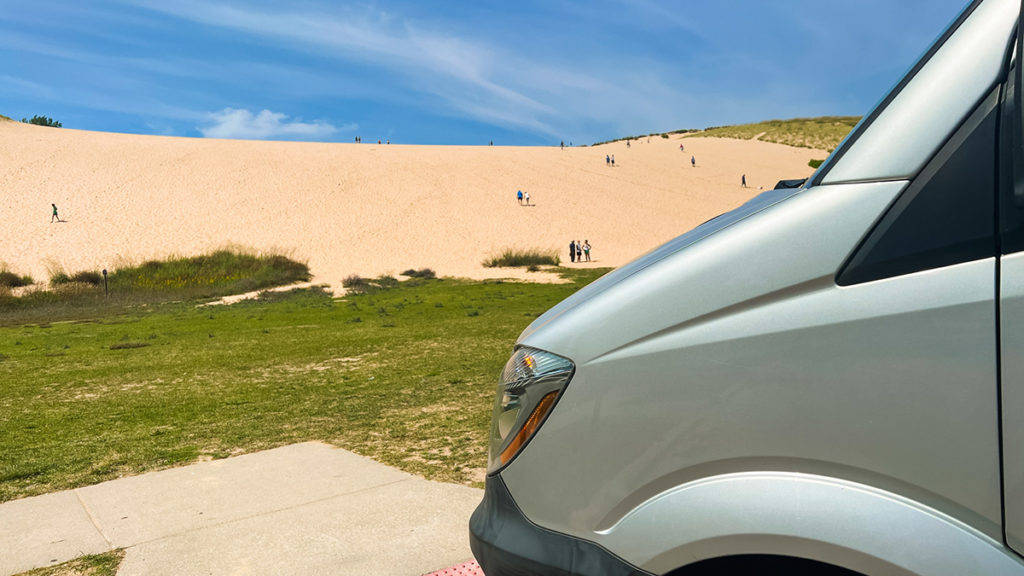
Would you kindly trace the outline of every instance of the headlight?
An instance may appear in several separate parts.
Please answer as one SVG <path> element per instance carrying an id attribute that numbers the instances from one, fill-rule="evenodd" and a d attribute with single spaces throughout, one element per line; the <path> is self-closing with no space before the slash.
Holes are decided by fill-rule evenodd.
<path id="1" fill-rule="evenodd" d="M 511 461 L 535 433 L 553 407 L 558 396 L 573 375 L 574 365 L 570 360 L 547 352 L 530 348 L 521 348 L 516 350 L 504 368 L 497 390 L 494 411 L 492 419 L 488 469 L 488 473 L 494 474 Z"/>

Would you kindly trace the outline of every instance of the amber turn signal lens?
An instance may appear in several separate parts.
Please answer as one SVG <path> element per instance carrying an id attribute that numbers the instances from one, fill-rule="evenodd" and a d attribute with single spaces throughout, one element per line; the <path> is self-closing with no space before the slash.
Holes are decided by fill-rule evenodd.
<path id="1" fill-rule="evenodd" d="M 558 393 L 558 391 L 548 393 L 542 398 L 535 409 L 524 424 L 511 441 L 501 453 L 500 458 L 502 465 L 508 463 L 519 451 L 539 427 L 542 422 L 553 406 Z"/>

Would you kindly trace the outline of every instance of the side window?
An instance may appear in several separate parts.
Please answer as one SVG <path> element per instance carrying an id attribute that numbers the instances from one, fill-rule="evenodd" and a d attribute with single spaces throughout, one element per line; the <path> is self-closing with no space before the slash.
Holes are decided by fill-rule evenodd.
<path id="1" fill-rule="evenodd" d="M 989 257 L 996 254 L 995 217 L 997 159 L 997 130 L 1000 90 L 998 86 L 978 107 L 917 176 L 883 216 L 841 270 L 836 280 L 839 285 L 851 285 Z"/>
<path id="2" fill-rule="evenodd" d="M 1017 96 L 1019 92 L 1021 66 L 1013 65 L 1004 91 L 1001 136 L 1002 163 L 1007 168 L 1002 171 L 999 216 L 1001 247 L 1002 253 L 1007 254 L 1024 250 L 1024 122 L 1018 112 L 1020 101 Z"/>

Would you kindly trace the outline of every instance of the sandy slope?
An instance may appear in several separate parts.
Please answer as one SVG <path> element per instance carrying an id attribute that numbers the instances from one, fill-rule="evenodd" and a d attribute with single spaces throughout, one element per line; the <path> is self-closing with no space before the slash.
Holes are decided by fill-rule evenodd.
<path id="1" fill-rule="evenodd" d="M 479 264 L 484 257 L 508 247 L 558 248 L 565 263 L 570 239 L 590 240 L 595 266 L 618 266 L 713 216 L 738 205 L 779 179 L 808 176 L 808 159 L 826 157 L 823 152 L 752 141 L 685 138 L 686 152 L 679 152 L 679 138 L 608 144 L 592 148 L 425 146 L 259 142 L 158 137 L 75 131 L 0 121 L 0 259 L 14 271 L 45 281 L 49 269 L 79 270 L 117 267 L 120 262 L 198 253 L 230 244 L 283 251 L 309 263 L 316 280 L 337 285 L 347 275 L 397 274 L 408 268 L 432 267 L 441 275 L 479 278 L 514 275 L 510 270 L 487 270 Z M 516 189 L 529 190 L 535 207 L 521 207 L 515 199 Z M 51 202 L 56 204 L 65 223 L 50 223 Z M 615 154 L 616 168 L 605 167 L 605 154 Z M 745 172 L 750 189 L 740 188 L 740 175 Z M 697 168 L 690 167 L 691 152 L 697 158 Z"/>

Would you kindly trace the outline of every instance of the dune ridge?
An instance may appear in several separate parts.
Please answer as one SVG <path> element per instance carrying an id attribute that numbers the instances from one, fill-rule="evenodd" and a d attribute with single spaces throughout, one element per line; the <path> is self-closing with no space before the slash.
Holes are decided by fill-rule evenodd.
<path id="1" fill-rule="evenodd" d="M 240 141 L 101 133 L 2 122 L 0 130 L 0 259 L 16 272 L 46 281 L 51 270 L 96 270 L 171 255 L 191 255 L 231 245 L 282 252 L 309 263 L 315 281 L 338 287 L 346 275 L 396 275 L 409 268 L 431 267 L 440 275 L 474 278 L 514 277 L 544 279 L 521 270 L 483 268 L 482 260 L 509 247 L 557 249 L 565 265 L 569 240 L 589 240 L 593 247 L 591 266 L 618 266 L 768 188 L 780 179 L 805 177 L 812 172 L 807 160 L 824 157 L 826 152 L 763 142 L 711 138 L 659 137 L 587 147 L 438 146 Z M 520 206 L 515 197 L 517 189 L 530 193 L 532 206 Z M 64 223 L 50 223 L 51 202 L 57 205 Z M 605 156 L 615 154 L 616 167 L 606 167 Z M 745 174 L 749 188 L 740 187 L 740 175 Z"/>

